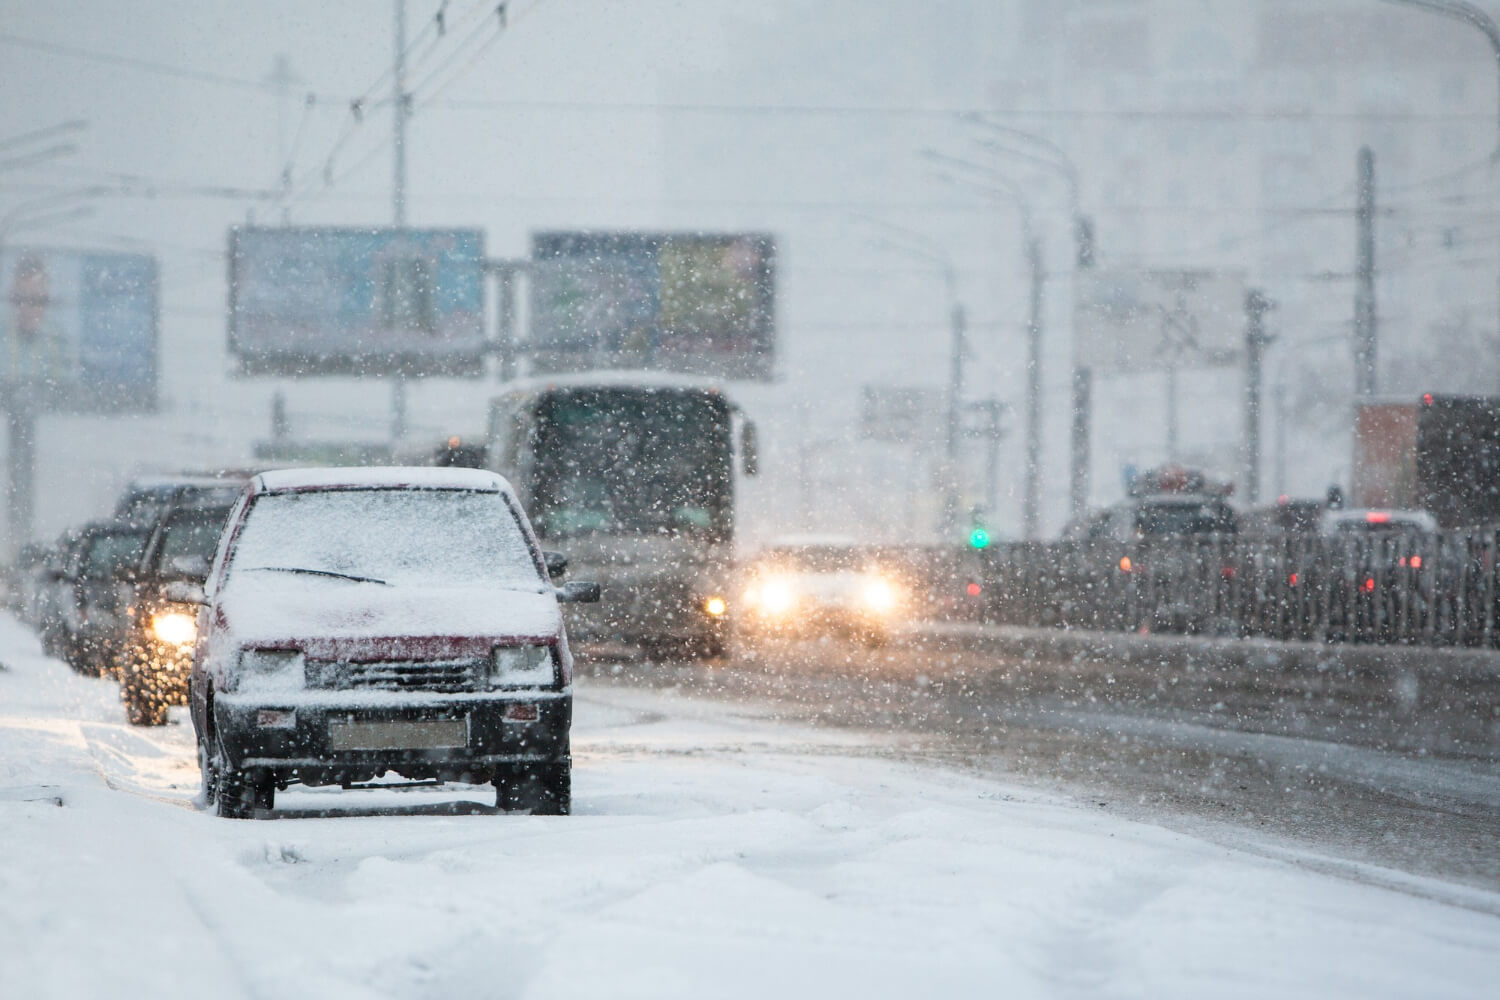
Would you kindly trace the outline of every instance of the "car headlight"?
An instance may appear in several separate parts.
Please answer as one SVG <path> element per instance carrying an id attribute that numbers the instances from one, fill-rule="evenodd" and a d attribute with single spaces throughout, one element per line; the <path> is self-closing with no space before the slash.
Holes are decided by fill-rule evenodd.
<path id="1" fill-rule="evenodd" d="M 772 615 L 780 615 L 789 612 L 796 604 L 796 591 L 790 579 L 779 577 L 771 577 L 762 582 L 758 590 L 758 602 L 763 611 Z"/>
<path id="2" fill-rule="evenodd" d="M 153 613 L 150 625 L 151 635 L 159 641 L 176 646 L 189 646 L 196 640 L 196 623 L 195 616 L 182 611 L 171 610 Z"/>
<path id="3" fill-rule="evenodd" d="M 305 658 L 303 652 L 298 650 L 246 649 L 240 653 L 238 689 L 242 691 L 281 691 L 299 689 L 305 686 Z"/>
<path id="4" fill-rule="evenodd" d="M 710 596 L 703 603 L 703 609 L 710 616 L 716 618 L 724 616 L 727 611 L 727 604 L 723 597 L 717 596 Z"/>
<path id="5" fill-rule="evenodd" d="M 551 647 L 547 645 L 532 644 L 519 646 L 499 646 L 494 649 L 491 662 L 491 681 L 494 686 L 541 686 L 550 685 L 554 682 L 555 674 Z"/>
<path id="6" fill-rule="evenodd" d="M 897 595 L 894 587 L 885 579 L 878 577 L 874 577 L 865 581 L 861 591 L 861 598 L 865 607 L 869 610 L 879 614 L 887 614 L 895 608 L 897 601 Z"/>

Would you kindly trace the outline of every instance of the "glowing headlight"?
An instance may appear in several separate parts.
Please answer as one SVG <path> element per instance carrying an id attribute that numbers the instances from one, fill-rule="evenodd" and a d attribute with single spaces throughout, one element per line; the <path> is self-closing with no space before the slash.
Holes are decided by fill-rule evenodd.
<path id="1" fill-rule="evenodd" d="M 861 595 L 863 602 L 868 609 L 880 614 L 884 614 L 893 610 L 896 604 L 897 596 L 895 590 L 887 580 L 877 577 L 865 581 Z"/>
<path id="2" fill-rule="evenodd" d="M 774 615 L 784 614 L 791 610 L 796 602 L 796 593 L 791 581 L 785 578 L 773 577 L 764 581 L 759 589 L 759 602 L 762 609 L 767 613 Z"/>
<path id="3" fill-rule="evenodd" d="M 551 685 L 554 680 L 554 670 L 551 646 L 533 645 L 496 647 L 493 652 L 491 664 L 491 680 L 495 686 L 540 686 Z"/>
<path id="4" fill-rule="evenodd" d="M 153 615 L 151 621 L 151 633 L 158 641 L 179 646 L 191 645 L 196 639 L 196 622 L 194 616 L 181 611 L 163 611 Z"/>
<path id="5" fill-rule="evenodd" d="M 298 650 L 260 649 L 246 649 L 240 653 L 238 689 L 243 690 L 273 691 L 302 688 L 305 684 L 305 655 Z"/>
<path id="6" fill-rule="evenodd" d="M 703 604 L 704 611 L 713 618 L 721 617 L 727 612 L 727 605 L 724 599 L 718 596 L 713 596 L 705 600 Z"/>

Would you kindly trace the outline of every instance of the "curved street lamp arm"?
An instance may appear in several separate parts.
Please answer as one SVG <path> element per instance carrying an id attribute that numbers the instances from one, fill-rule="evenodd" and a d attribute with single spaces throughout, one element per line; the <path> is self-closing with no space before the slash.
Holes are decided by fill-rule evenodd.
<path id="1" fill-rule="evenodd" d="M 1480 30 L 1487 37 L 1495 56 L 1498 71 L 1500 71 L 1500 28 L 1487 12 L 1466 0 L 1384 0 L 1384 2 L 1414 7 L 1463 21 Z M 1491 156 L 1492 161 L 1500 160 L 1500 135 L 1497 135 L 1497 145 Z M 1500 129 L 1500 104 L 1497 104 L 1497 129 Z"/>

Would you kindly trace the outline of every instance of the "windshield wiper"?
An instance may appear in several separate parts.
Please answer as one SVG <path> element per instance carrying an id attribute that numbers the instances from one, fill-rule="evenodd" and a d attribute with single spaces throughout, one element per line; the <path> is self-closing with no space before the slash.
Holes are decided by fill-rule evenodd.
<path id="1" fill-rule="evenodd" d="M 357 582 L 366 582 L 389 586 L 389 581 L 376 578 L 320 569 L 300 567 L 270 566 L 245 567 L 249 570 L 271 571 L 332 577 Z"/>

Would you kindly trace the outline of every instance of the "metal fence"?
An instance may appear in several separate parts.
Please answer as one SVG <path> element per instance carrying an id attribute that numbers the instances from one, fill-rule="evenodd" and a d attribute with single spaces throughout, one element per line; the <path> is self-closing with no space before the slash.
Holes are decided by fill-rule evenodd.
<path id="1" fill-rule="evenodd" d="M 1300 535 L 1255 539 L 1226 536 L 1171 537 L 1126 543 L 1103 541 L 1006 544 L 991 548 L 985 559 L 985 618 L 1004 623 L 1140 631 L 1174 631 L 1318 641 L 1490 647 L 1497 646 L 1497 549 L 1500 545 L 1500 525 L 1470 532 L 1429 535 L 1400 534 Z"/>

